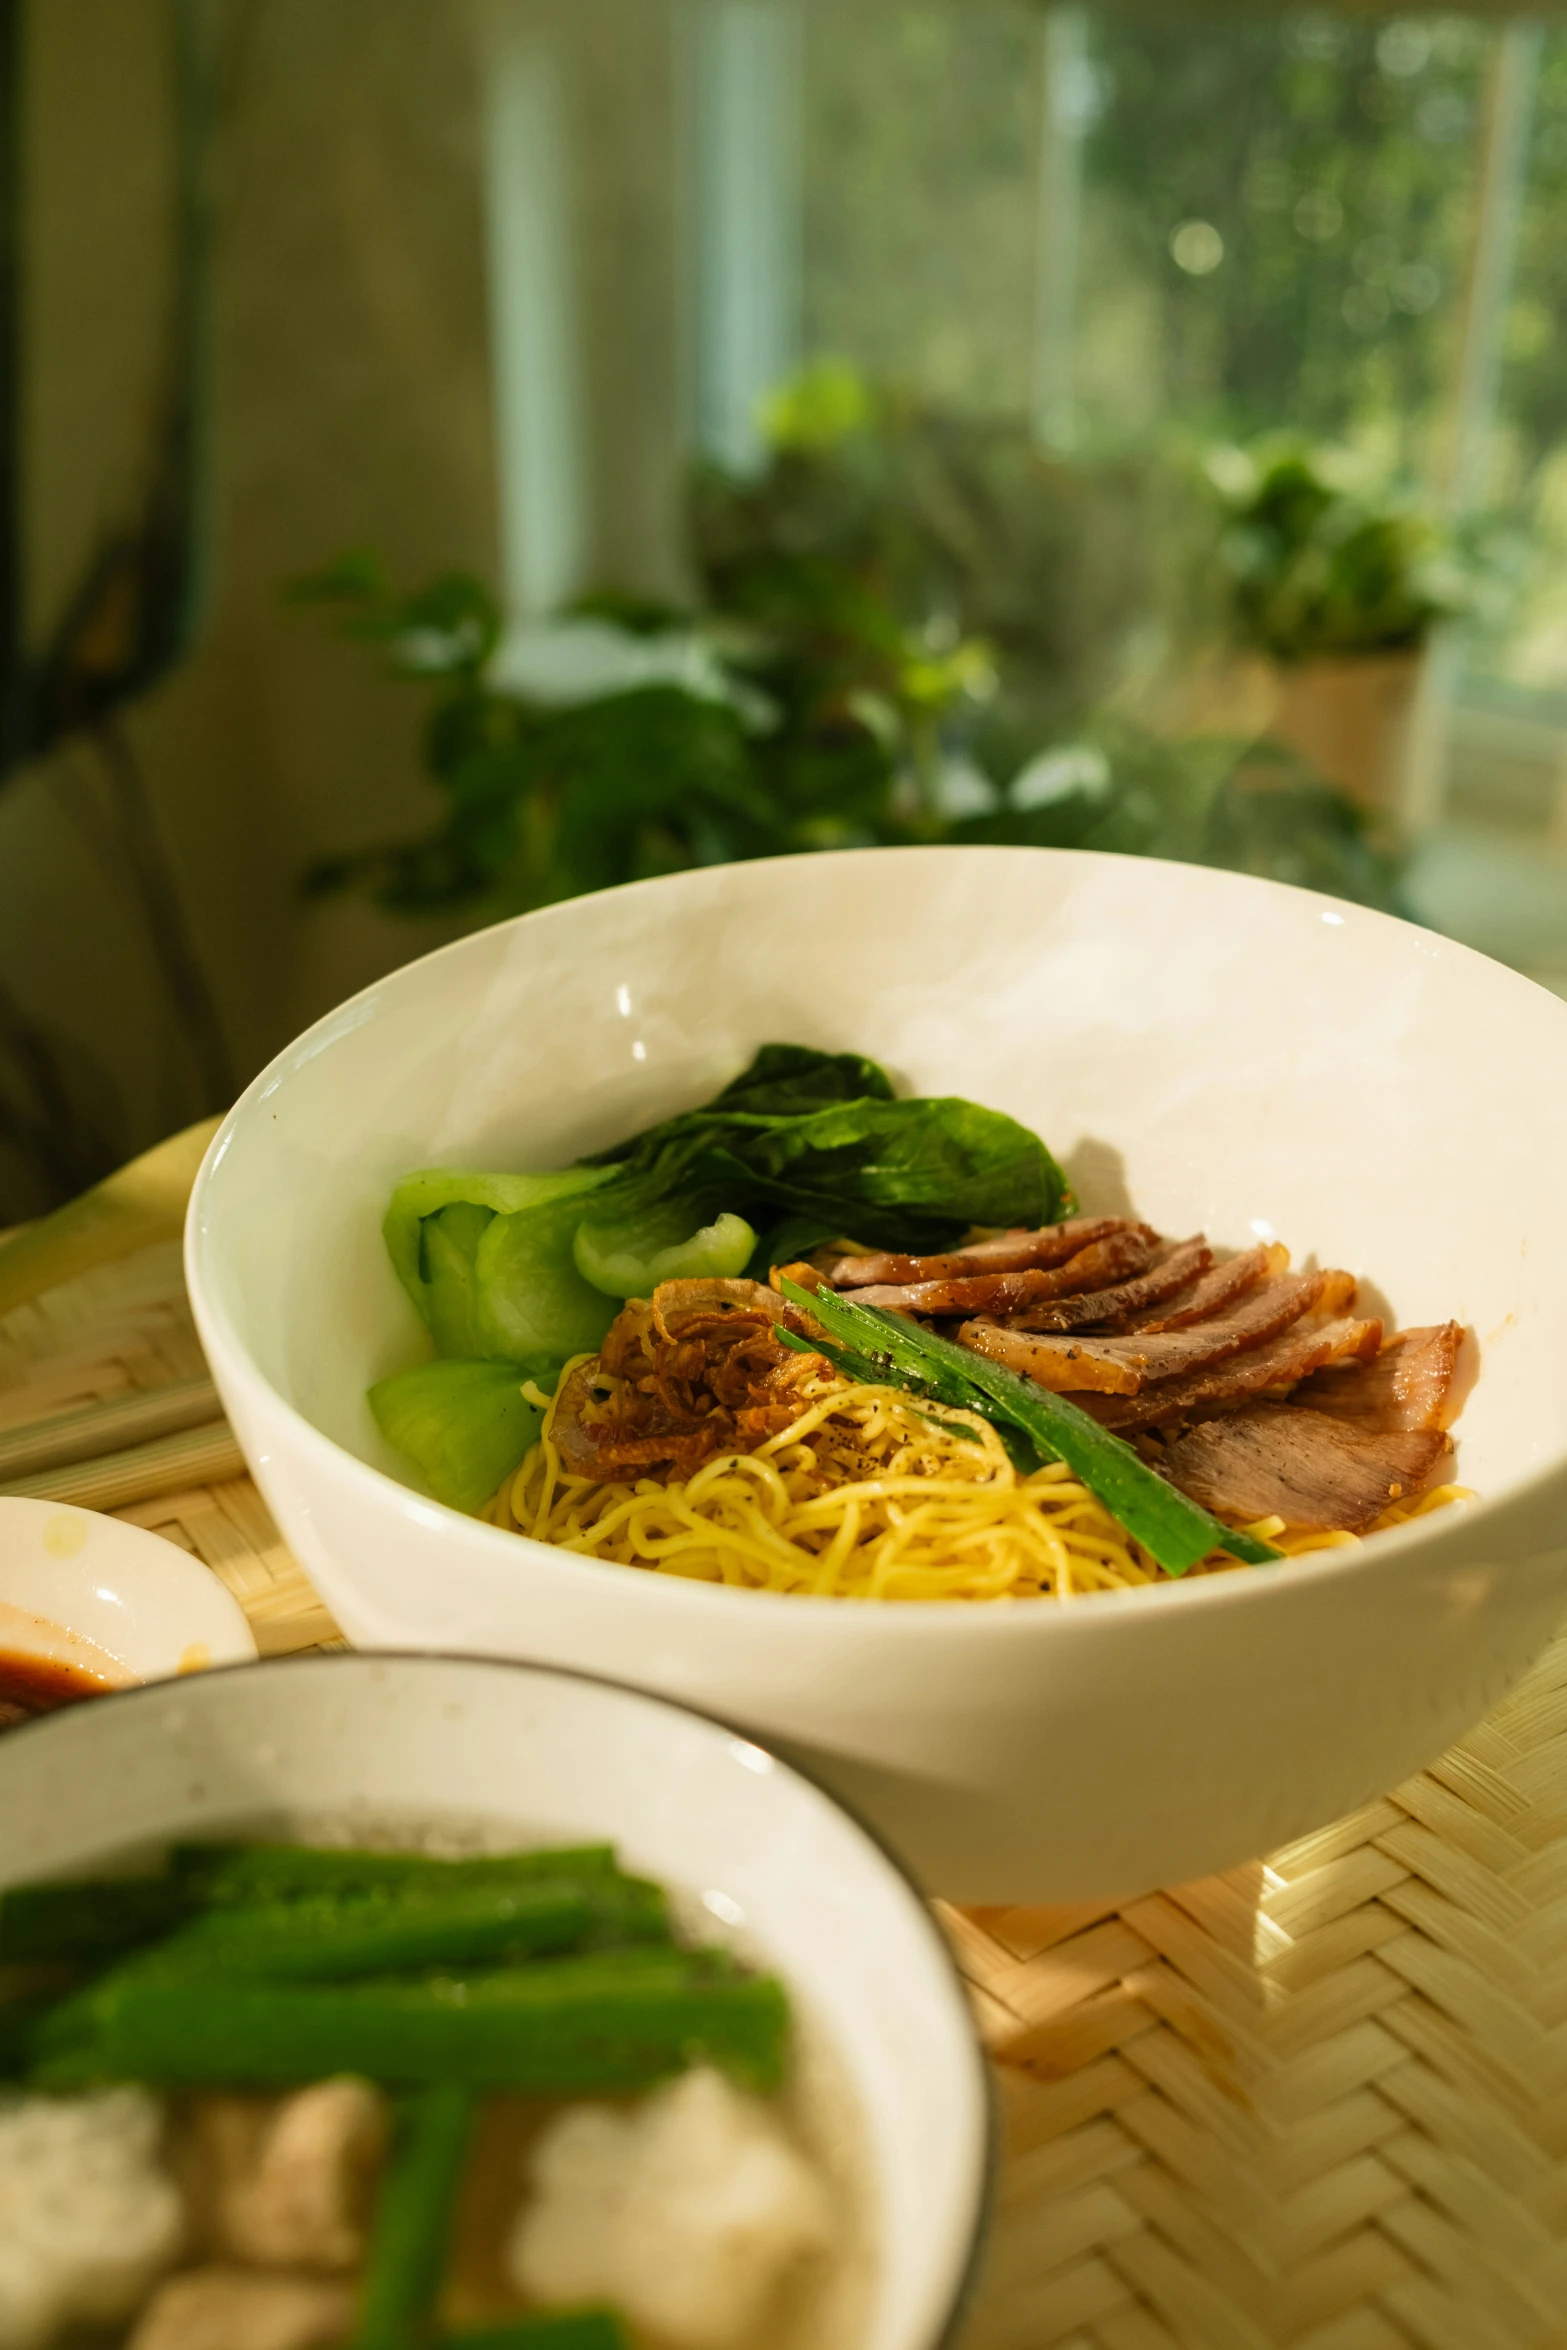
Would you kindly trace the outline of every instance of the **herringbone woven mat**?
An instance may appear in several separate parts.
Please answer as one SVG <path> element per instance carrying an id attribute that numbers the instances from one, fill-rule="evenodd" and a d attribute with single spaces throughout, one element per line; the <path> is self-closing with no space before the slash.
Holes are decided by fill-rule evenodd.
<path id="1" fill-rule="evenodd" d="M 199 1378 L 206 1370 L 183 1286 L 180 1245 L 169 1241 L 61 1285 L 0 1319 L 0 1439 L 16 1439 L 41 1422 L 58 1428 L 69 1414 L 89 1433 L 93 1411 Z M 180 1476 L 180 1453 L 213 1436 L 210 1426 L 113 1455 L 127 1466 L 118 1483 L 129 1497 L 112 1512 L 180 1544 L 212 1568 L 244 1608 L 264 1657 L 336 1642 L 337 1629 L 285 1545 L 256 1487 L 243 1473 L 200 1484 Z M 90 1454 L 46 1475 L 54 1497 L 98 1503 L 92 1480 L 99 1464 Z M 209 1413 L 224 1446 L 215 1396 Z"/>
<path id="2" fill-rule="evenodd" d="M 996 2230 L 964 2350 L 1559 2350 L 1567 2350 L 1567 1637 L 1494 1714 L 1431 1769 L 1362 1813 L 1244 1870 L 1119 1906 L 944 1912 L 994 2064 L 1006 2135 Z M 25 1454 L 35 1424 L 103 1412 L 200 1380 L 203 1369 L 172 1243 L 79 1278 L 0 1319 L 0 1445 Z M 51 1492 L 145 1489 L 117 1510 L 202 1556 L 246 1607 L 265 1655 L 330 1641 L 335 1631 L 246 1476 L 177 1484 L 182 1458 L 222 1453 L 223 1429 L 189 1429 L 97 1460 L 69 1443 L 75 1465 L 45 1470 Z"/>
<path id="3" fill-rule="evenodd" d="M 1366 1810 L 1244 1870 L 1119 1906 L 946 1913 L 1002 2085 L 1007 2147 L 998 2230 L 969 2350 L 1404 2350 L 1556 2350 L 1567 2341 L 1567 1640 L 1560 1640 L 1505 1703 L 1436 1765 Z"/>

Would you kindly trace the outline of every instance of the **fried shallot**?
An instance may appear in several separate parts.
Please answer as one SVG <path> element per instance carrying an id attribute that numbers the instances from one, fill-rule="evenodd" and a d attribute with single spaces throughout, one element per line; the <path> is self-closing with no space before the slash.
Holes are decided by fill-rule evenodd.
<path id="1" fill-rule="evenodd" d="M 553 1431 L 563 1464 L 571 1473 L 606 1481 L 628 1474 L 685 1476 L 718 1451 L 748 1451 L 796 1417 L 800 1380 L 821 1362 L 788 1349 L 773 1333 L 778 1323 L 803 1332 L 804 1319 L 766 1286 L 742 1280 L 687 1280 L 660 1285 L 650 1301 L 632 1300 L 614 1321 L 598 1357 L 580 1364 L 567 1378 L 556 1407 Z"/>

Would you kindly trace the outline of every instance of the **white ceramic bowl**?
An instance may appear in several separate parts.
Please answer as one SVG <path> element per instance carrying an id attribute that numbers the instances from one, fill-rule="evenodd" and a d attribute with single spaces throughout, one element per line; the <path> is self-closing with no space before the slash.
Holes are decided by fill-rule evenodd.
<path id="1" fill-rule="evenodd" d="M 683 1709 L 593 1680 L 486 1660 L 326 1656 L 293 1659 L 130 1693 L 54 1715 L 0 1739 L 0 1887 L 39 1875 L 74 1875 L 178 1837 L 452 1824 L 481 1850 L 535 1841 L 615 1841 L 626 1864 L 706 1903 L 710 1930 L 740 1932 L 786 1980 L 803 2038 L 849 2093 L 871 2190 L 877 2278 L 859 2350 L 931 2350 L 951 2339 L 972 2271 L 986 2207 L 989 2164 L 988 2091 L 960 1980 L 928 1909 L 881 1848 L 819 1789 L 752 1743 Z"/>
<path id="2" fill-rule="evenodd" d="M 255 1659 L 256 1645 L 244 1612 L 212 1572 L 178 1546 L 107 1515 L 70 1506 L 17 1497 L 0 1497 L 0 1651 L 47 1660 L 118 1683 L 153 1680 Z"/>
<path id="3" fill-rule="evenodd" d="M 784 1743 L 873 1819 L 943 1893 L 970 1900 L 1112 1896 L 1238 1863 L 1373 1797 L 1431 1758 L 1498 1698 L 1567 1609 L 1567 1004 L 1458 945 L 1378 914 L 1249 878 L 1152 862 L 1040 851 L 932 849 L 857 853 L 702 871 L 573 902 L 472 937 L 398 973 L 320 1023 L 255 1081 L 218 1134 L 191 1203 L 187 1268 L 201 1333 L 230 1417 L 286 1535 L 354 1642 L 514 1653 L 600 1671 L 681 1697 Z M 706 1095 L 775 1037 L 874 1054 L 912 1091 L 962 1093 L 1020 1116 L 1067 1160 L 1089 1209 L 1134 1204 L 1161 1229 L 1239 1246 L 1277 1232 L 1296 1253 L 1364 1274 L 1403 1325 L 1458 1316 L 1480 1335 L 1482 1372 L 1460 1423 L 1459 1473 L 1484 1499 L 1349 1551 L 1142 1592 L 992 1609 L 865 1605 L 736 1592 L 587 1562 L 456 1516 L 402 1484 L 362 1401 L 366 1384 L 416 1354 L 418 1331 L 378 1236 L 391 1184 L 415 1166 L 553 1167 Z"/>

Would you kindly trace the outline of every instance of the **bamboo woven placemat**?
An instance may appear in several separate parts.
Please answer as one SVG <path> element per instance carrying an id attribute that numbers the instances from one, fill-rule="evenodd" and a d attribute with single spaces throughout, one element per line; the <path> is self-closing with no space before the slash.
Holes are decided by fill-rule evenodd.
<path id="1" fill-rule="evenodd" d="M 183 1284 L 180 1244 L 169 1240 L 61 1284 L 0 1318 L 0 1492 L 24 1492 L 103 1509 L 176 1542 L 211 1566 L 246 1611 L 263 1657 L 338 1642 L 337 1628 L 284 1543 L 245 1467 L 206 1372 Z"/>
<path id="2" fill-rule="evenodd" d="M 1541 2350 L 1567 2350 L 1567 1636 L 1489 1719 L 1429 1770 L 1366 1810 L 1248 1868 L 1126 1904 L 959 1912 L 943 1909 L 994 2064 L 1005 2137 L 996 2229 L 964 2350 Z M 0 1485 L 109 1509 L 194 1551 L 235 1592 L 268 1656 L 333 1642 L 336 1629 L 279 1536 L 217 1411 L 170 1241 L 80 1276 L 0 1318 Z"/>

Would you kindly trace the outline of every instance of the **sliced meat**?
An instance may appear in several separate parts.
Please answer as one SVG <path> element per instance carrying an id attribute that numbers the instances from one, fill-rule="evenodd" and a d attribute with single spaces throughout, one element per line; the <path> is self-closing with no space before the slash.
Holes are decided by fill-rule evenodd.
<path id="1" fill-rule="evenodd" d="M 1132 1322 L 1131 1329 L 1162 1332 L 1184 1329 L 1217 1315 L 1266 1276 L 1285 1273 L 1288 1266 L 1288 1251 L 1274 1243 L 1257 1247 L 1212 1268 L 1179 1304 Z"/>
<path id="2" fill-rule="evenodd" d="M 1171 1481 L 1208 1509 L 1245 1521 L 1277 1516 L 1291 1526 L 1365 1532 L 1390 1504 L 1420 1490 L 1448 1448 L 1448 1438 L 1437 1429 L 1371 1432 L 1289 1404 L 1259 1403 L 1189 1430 L 1167 1447 L 1163 1466 Z"/>
<path id="3" fill-rule="evenodd" d="M 1446 1429 L 1455 1415 L 1453 1388 L 1464 1326 L 1450 1321 L 1442 1325 L 1410 1329 L 1392 1336 L 1374 1361 L 1345 1369 L 1329 1369 L 1312 1377 L 1292 1396 L 1292 1403 L 1377 1431 Z"/>
<path id="4" fill-rule="evenodd" d="M 1160 1381 L 1182 1378 L 1261 1344 L 1313 1310 L 1335 1311 L 1354 1301 L 1354 1277 L 1334 1271 L 1269 1279 L 1228 1315 L 1180 1332 L 1101 1337 L 1040 1338 L 1012 1328 L 1003 1329 L 981 1322 L 965 1323 L 959 1340 L 1057 1392 L 1090 1391 L 1131 1396 Z"/>
<path id="5" fill-rule="evenodd" d="M 833 1287 L 855 1289 L 876 1285 L 899 1285 L 958 1278 L 971 1274 L 1007 1272 L 1060 1265 L 1087 1245 L 1118 1231 L 1140 1229 L 1132 1220 L 1119 1218 L 1080 1218 L 1034 1230 L 1012 1230 L 948 1253 L 920 1257 L 897 1253 L 845 1256 L 827 1268 L 827 1279 Z"/>
<path id="6" fill-rule="evenodd" d="M 1047 1299 L 1084 1292 L 1143 1270 L 1153 1259 L 1159 1239 L 1145 1228 L 1125 1226 L 1084 1247 L 1055 1269 L 1034 1268 L 919 1281 L 904 1285 L 875 1285 L 847 1293 L 852 1302 L 905 1313 L 940 1316 L 1011 1312 Z"/>
<path id="7" fill-rule="evenodd" d="M 1085 1337 L 1050 1338 L 984 1320 L 965 1321 L 957 1334 L 960 1343 L 1057 1393 L 1098 1393 L 1131 1397 L 1138 1392 L 1146 1373 L 1146 1356 L 1125 1360 L 1109 1349 L 1108 1342 Z"/>
<path id="8" fill-rule="evenodd" d="M 1202 1235 L 1174 1246 L 1145 1272 L 1110 1288 L 1091 1290 L 1009 1316 L 1008 1327 L 1037 1332 L 1062 1332 L 1119 1324 L 1157 1302 L 1170 1299 L 1197 1280 L 1211 1264 L 1211 1249 Z"/>
<path id="9" fill-rule="evenodd" d="M 385 2145 L 389 2120 L 386 2096 L 364 2079 L 340 2077 L 320 2081 L 283 2100 L 266 2121 L 252 2164 L 227 2186 L 221 2205 L 227 2248 L 244 2260 L 263 2266 L 333 2270 L 353 2268 L 363 2256 L 365 2228 L 373 2177 Z"/>
<path id="10" fill-rule="evenodd" d="M 1208 1418 L 1236 1401 L 1287 1388 L 1329 1362 L 1353 1356 L 1375 1357 L 1384 1334 L 1380 1321 L 1340 1317 L 1304 1320 L 1270 1341 L 1187 1376 L 1151 1385 L 1135 1396 L 1084 1396 L 1078 1400 L 1103 1424 L 1120 1433 Z"/>

